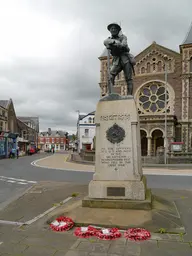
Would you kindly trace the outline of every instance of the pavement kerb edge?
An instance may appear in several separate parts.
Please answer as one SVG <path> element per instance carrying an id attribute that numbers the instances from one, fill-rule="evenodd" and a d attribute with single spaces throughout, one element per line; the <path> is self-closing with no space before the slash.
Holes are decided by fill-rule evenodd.
<path id="1" fill-rule="evenodd" d="M 45 166 L 43 166 L 36 163 L 42 160 L 44 160 L 53 156 L 49 156 L 47 157 L 36 160 L 32 162 L 31 163 L 32 166 L 42 168 L 54 170 L 66 171 L 81 172 L 86 173 L 84 172 L 93 173 L 95 172 L 91 170 L 87 171 L 89 170 L 83 171 L 85 170 L 70 169 L 58 168 L 54 167 L 56 168 Z"/>
<path id="2" fill-rule="evenodd" d="M 60 168 L 54 167 L 56 168 L 40 165 L 37 163 L 48 158 L 50 158 L 54 156 L 55 155 L 51 155 L 37 160 L 35 160 L 32 162 L 31 163 L 32 166 L 42 168 L 54 170 L 67 171 L 77 172 L 81 172 L 86 173 L 84 172 L 90 173 L 94 173 L 94 170 L 84 170 L 72 169 Z M 172 176 L 192 176 L 192 171 L 191 173 L 187 172 L 189 173 L 183 172 L 185 173 L 179 173 L 178 170 L 175 170 L 175 172 L 169 172 L 169 170 L 165 171 L 167 172 L 160 171 L 162 170 L 151 171 L 143 170 L 143 174 L 146 175 L 151 175 Z M 68 157 L 66 160 L 66 162 L 70 162 L 71 163 L 70 159 L 71 157 L 70 153 Z M 146 169 L 148 167 L 143 167 L 143 169 Z"/>

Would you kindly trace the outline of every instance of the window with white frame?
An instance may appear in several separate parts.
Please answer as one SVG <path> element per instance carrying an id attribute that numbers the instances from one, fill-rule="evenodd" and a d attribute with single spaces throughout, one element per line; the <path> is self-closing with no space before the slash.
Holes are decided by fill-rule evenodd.
<path id="1" fill-rule="evenodd" d="M 22 134 L 23 139 L 27 139 L 27 132 L 28 131 L 24 130 L 23 129 Z"/>
<path id="2" fill-rule="evenodd" d="M 89 134 L 89 129 L 85 129 L 84 134 L 87 138 Z"/>

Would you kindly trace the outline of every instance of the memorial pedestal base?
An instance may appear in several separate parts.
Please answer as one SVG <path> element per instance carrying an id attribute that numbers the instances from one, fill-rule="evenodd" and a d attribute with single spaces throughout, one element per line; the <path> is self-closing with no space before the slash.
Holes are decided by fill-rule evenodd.
<path id="1" fill-rule="evenodd" d="M 99 180 L 92 180 L 89 184 L 89 198 L 93 198 L 99 199 L 97 198 L 108 199 L 117 199 L 138 200 L 145 200 L 146 186 L 146 178 L 143 176 L 141 180 L 135 180 L 131 181 L 127 180 L 123 181 L 109 181 L 103 180 L 105 181 Z"/>
<path id="2" fill-rule="evenodd" d="M 118 198 L 112 199 L 95 199 L 87 197 L 82 200 L 82 206 L 84 207 L 95 208 L 99 208 L 118 209 L 123 209 L 142 210 L 151 210 L 152 208 L 152 197 L 151 190 L 147 190 L 146 192 L 146 196 L 144 200 L 132 200 L 116 199 Z"/>
<path id="3" fill-rule="evenodd" d="M 151 194 L 149 189 L 147 193 L 146 178 L 143 176 L 141 160 L 141 145 L 139 119 L 136 103 L 133 97 L 127 97 L 126 99 L 115 96 L 115 101 L 112 94 L 106 100 L 98 102 L 95 116 L 96 132 L 96 149 L 95 172 L 93 176 L 93 180 L 89 183 L 89 191 L 88 198 L 84 199 L 82 203 L 82 207 L 105 208 L 134 209 L 151 209 Z"/>

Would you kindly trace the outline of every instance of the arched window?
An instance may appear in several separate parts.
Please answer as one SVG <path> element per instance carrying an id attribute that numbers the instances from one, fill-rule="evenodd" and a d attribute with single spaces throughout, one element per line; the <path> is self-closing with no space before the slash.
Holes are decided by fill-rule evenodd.
<path id="1" fill-rule="evenodd" d="M 157 69 L 159 73 L 160 72 L 162 71 L 162 62 L 160 60 L 157 65 Z"/>
<path id="2" fill-rule="evenodd" d="M 148 61 L 147 66 L 147 73 L 150 73 L 150 63 Z"/>
<path id="3" fill-rule="evenodd" d="M 190 59 L 190 72 L 192 72 L 192 56 Z"/>
<path id="4" fill-rule="evenodd" d="M 154 63 L 152 64 L 153 68 L 153 71 L 156 71 L 156 63 Z"/>
<path id="5" fill-rule="evenodd" d="M 92 123 L 92 118 L 90 116 L 88 120 L 89 120 L 89 123 Z"/>
<path id="6" fill-rule="evenodd" d="M 141 70 L 141 74 L 144 74 L 145 72 L 145 67 L 142 67 Z"/>

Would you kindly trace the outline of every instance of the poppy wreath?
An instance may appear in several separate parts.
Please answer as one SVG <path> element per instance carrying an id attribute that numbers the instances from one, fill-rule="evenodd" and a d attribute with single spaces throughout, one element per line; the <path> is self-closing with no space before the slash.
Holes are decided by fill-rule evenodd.
<path id="1" fill-rule="evenodd" d="M 102 240 L 113 240 L 117 239 L 121 237 L 121 234 L 118 228 L 110 228 L 108 229 L 102 229 L 98 230 L 98 232 L 96 234 L 97 238 L 101 239 Z"/>
<path id="2" fill-rule="evenodd" d="M 81 238 L 87 238 L 93 236 L 95 236 L 97 234 L 98 230 L 95 228 L 91 226 L 87 226 L 89 227 L 77 227 L 74 232 L 74 235 Z"/>
<path id="3" fill-rule="evenodd" d="M 51 229 L 58 232 L 67 231 L 71 229 L 74 225 L 74 223 L 72 219 L 68 217 L 60 216 L 62 217 L 59 217 L 54 221 L 50 224 Z"/>
<path id="4" fill-rule="evenodd" d="M 150 239 L 151 235 L 150 232 L 145 229 L 139 228 L 132 228 L 128 229 L 126 232 L 125 230 L 124 237 L 127 239 L 134 241 L 144 241 Z"/>

